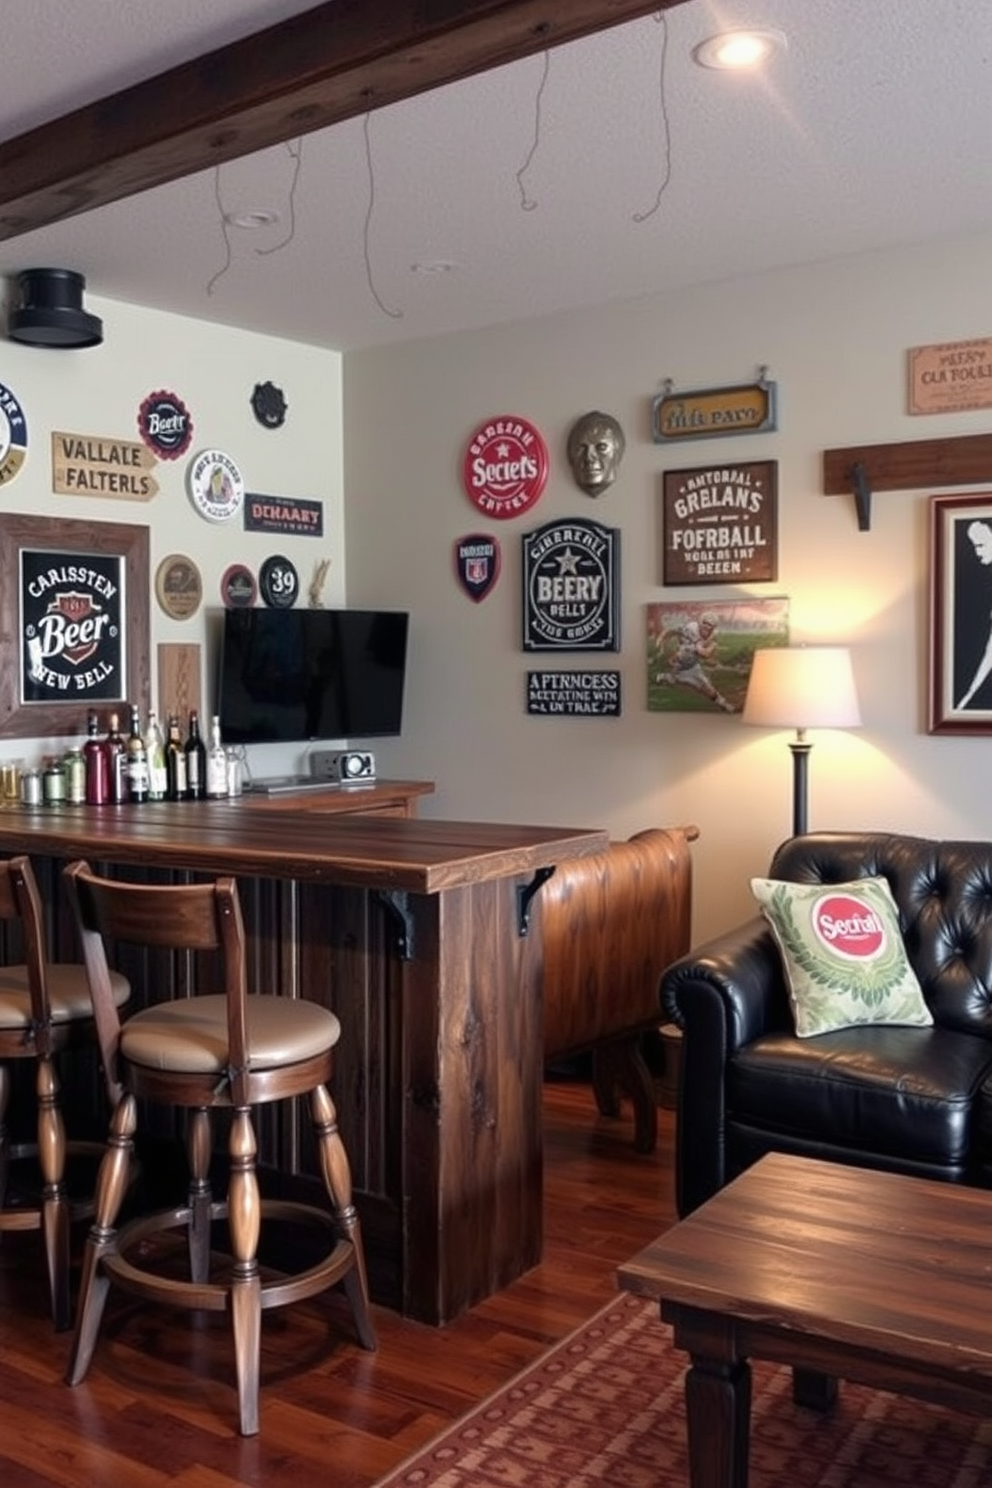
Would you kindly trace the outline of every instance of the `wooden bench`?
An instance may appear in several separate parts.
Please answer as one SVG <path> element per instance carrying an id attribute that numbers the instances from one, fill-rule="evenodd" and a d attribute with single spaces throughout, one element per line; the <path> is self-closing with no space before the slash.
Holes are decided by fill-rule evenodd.
<path id="1" fill-rule="evenodd" d="M 544 966 L 544 1048 L 546 1064 L 591 1049 L 593 1056 L 593 1083 L 598 1109 L 605 1115 L 619 1115 L 621 1095 L 629 1096 L 634 1108 L 636 1150 L 653 1152 L 657 1136 L 657 1103 L 654 1079 L 642 1054 L 643 1033 L 660 1025 L 659 983 L 662 971 L 690 948 L 692 867 L 689 845 L 699 834 L 695 826 L 666 829 L 651 828 L 609 845 L 605 851 L 560 865 L 542 890 Z"/>

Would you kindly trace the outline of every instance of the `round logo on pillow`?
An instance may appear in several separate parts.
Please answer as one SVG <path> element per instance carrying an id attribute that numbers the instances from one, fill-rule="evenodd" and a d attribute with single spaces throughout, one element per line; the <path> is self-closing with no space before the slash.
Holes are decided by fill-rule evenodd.
<path id="1" fill-rule="evenodd" d="M 873 959 L 884 950 L 886 942 L 885 928 L 877 912 L 862 897 L 848 893 L 832 893 L 819 898 L 813 907 L 812 927 L 816 936 L 823 946 L 835 955 L 862 962 Z"/>

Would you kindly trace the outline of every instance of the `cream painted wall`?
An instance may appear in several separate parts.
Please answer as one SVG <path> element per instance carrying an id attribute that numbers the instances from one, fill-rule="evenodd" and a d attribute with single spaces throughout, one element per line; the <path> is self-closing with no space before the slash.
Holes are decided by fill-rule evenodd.
<path id="1" fill-rule="evenodd" d="M 752 913 L 747 878 L 761 872 L 792 819 L 789 735 L 745 728 L 738 717 L 647 713 L 644 674 L 645 605 L 661 599 L 659 509 L 662 469 L 722 460 L 772 458 L 779 462 L 779 579 L 749 591 L 790 596 L 793 641 L 851 643 L 861 699 L 863 730 L 815 736 L 810 779 L 810 827 L 898 829 L 942 836 L 985 837 L 992 826 L 987 780 L 992 740 L 927 736 L 924 718 L 927 639 L 928 492 L 876 494 L 870 533 L 859 533 L 852 499 L 820 495 L 821 452 L 828 447 L 984 432 L 992 426 L 989 412 L 911 418 L 906 412 L 906 348 L 991 333 L 988 286 L 992 239 L 983 238 L 834 261 L 688 292 L 345 357 L 344 430 L 349 603 L 391 602 L 413 611 L 405 735 L 377 746 L 380 773 L 436 779 L 438 792 L 422 809 L 433 816 L 603 826 L 619 837 L 651 824 L 696 823 L 696 937 L 707 936 Z M 525 655 L 520 646 L 520 534 L 551 519 L 576 515 L 592 518 L 622 531 L 623 715 L 620 720 L 531 718 L 524 713 L 524 673 L 535 666 L 613 665 L 615 658 L 575 653 Z M 539 505 L 519 520 L 485 523 L 461 490 L 460 465 L 465 439 L 481 419 L 503 413 L 521 413 L 540 427 L 552 451 L 552 475 Z M 762 363 L 779 385 L 779 432 L 692 443 L 673 451 L 650 442 L 649 402 L 667 377 L 685 389 L 751 380 Z M 574 487 L 562 451 L 573 418 L 594 406 L 618 415 L 627 433 L 627 453 L 616 486 L 595 502 Z M 452 542 L 480 528 L 500 537 L 505 561 L 497 588 L 479 605 L 469 602 L 453 576 Z M 669 590 L 669 597 L 729 599 L 732 587 Z"/>
<path id="2" fill-rule="evenodd" d="M 343 603 L 345 588 L 341 406 L 342 358 L 336 353 L 87 296 L 86 307 L 104 320 L 103 345 L 80 352 L 32 348 L 5 341 L 0 361 L 0 382 L 13 392 L 26 416 L 29 440 L 27 461 L 14 480 L 0 489 L 2 510 L 83 521 L 143 524 L 150 528 L 150 624 L 153 702 L 157 704 L 156 646 L 163 642 L 191 642 L 201 645 L 204 712 L 214 705 L 217 630 L 221 611 L 220 578 L 231 562 L 244 562 L 256 575 L 263 560 L 275 552 L 288 556 L 299 570 L 302 604 L 317 559 L 331 559 L 323 597 L 327 604 Z M 160 461 L 154 471 L 161 490 L 150 502 L 52 494 L 51 431 L 58 430 L 116 439 L 138 439 L 137 416 L 142 399 L 158 388 L 177 393 L 193 415 L 194 432 L 190 450 L 176 461 Z M 249 491 L 322 500 L 324 524 L 323 538 L 246 533 L 240 515 L 219 525 L 202 519 L 187 495 L 184 476 L 191 457 L 204 448 L 221 448 L 237 462 Z M 194 557 L 202 573 L 204 600 L 198 615 L 180 622 L 165 616 L 154 596 L 154 576 L 161 559 L 174 552 Z M 289 411 L 282 429 L 268 430 L 256 421 L 249 402 L 255 383 L 272 381 L 283 390 Z M 248 752 L 254 773 L 276 773 L 301 767 L 298 754 L 266 746 Z M 40 755 L 65 740 L 19 739 L 0 742 L 0 757 L 38 763 Z M 79 708 L 78 728 L 85 732 L 85 704 Z"/>

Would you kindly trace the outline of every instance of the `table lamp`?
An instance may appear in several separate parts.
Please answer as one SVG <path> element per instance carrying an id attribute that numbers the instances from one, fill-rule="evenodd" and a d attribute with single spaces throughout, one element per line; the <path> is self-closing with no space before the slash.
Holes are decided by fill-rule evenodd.
<path id="1" fill-rule="evenodd" d="M 805 737 L 808 728 L 848 728 L 861 726 L 860 714 L 849 648 L 834 646 L 796 646 L 755 650 L 742 716 L 744 724 L 773 728 L 795 728 L 797 737 L 789 745 L 793 755 L 793 835 L 807 832 L 808 758 L 811 746 Z"/>

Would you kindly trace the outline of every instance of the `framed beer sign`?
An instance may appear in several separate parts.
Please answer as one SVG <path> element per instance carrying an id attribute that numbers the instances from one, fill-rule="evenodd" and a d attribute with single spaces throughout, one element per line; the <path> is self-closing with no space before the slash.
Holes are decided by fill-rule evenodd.
<path id="1" fill-rule="evenodd" d="M 712 465 L 666 471 L 663 476 L 663 581 L 665 585 L 720 584 L 777 580 L 777 461 L 759 461 L 729 461 Z"/>
<path id="2" fill-rule="evenodd" d="M 16 513 L 0 513 L 0 736 L 42 737 L 83 732 L 87 710 L 134 702 L 146 713 L 149 701 L 148 528 L 140 526 L 31 517 Z"/>

